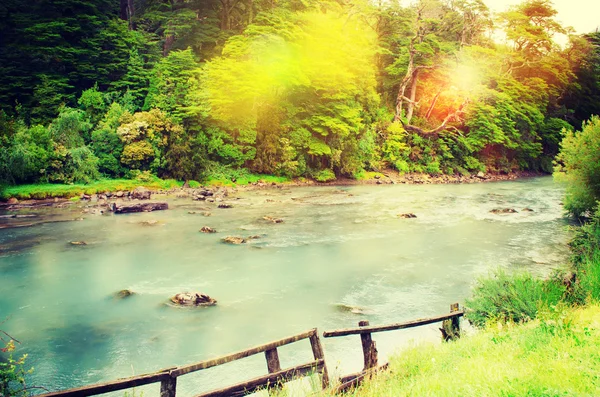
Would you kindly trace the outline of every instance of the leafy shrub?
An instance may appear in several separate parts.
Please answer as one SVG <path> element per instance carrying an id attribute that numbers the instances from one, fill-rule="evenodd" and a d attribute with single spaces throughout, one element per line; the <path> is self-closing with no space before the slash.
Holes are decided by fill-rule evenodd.
<path id="1" fill-rule="evenodd" d="M 567 182 L 567 189 L 565 201 L 565 209 L 577 217 L 588 214 L 596 207 L 596 203 L 600 198 L 600 120 L 599 116 L 593 116 L 590 121 L 584 124 L 581 132 L 574 133 L 569 130 L 561 144 L 561 150 L 556 160 L 555 176 L 559 179 Z"/>
<path id="2" fill-rule="evenodd" d="M 336 179 L 336 177 L 333 171 L 329 169 L 324 169 L 313 174 L 313 177 L 316 181 L 321 182 L 327 182 L 332 181 Z"/>
<path id="3" fill-rule="evenodd" d="M 25 376 L 33 372 L 33 368 L 29 369 L 25 369 L 26 354 L 17 359 L 15 359 L 13 355 L 15 348 L 14 340 L 10 340 L 6 344 L 4 348 L 0 348 L 0 352 L 7 353 L 6 361 L 0 360 L 0 396 L 11 397 L 23 397 L 30 396 L 26 386 Z"/>
<path id="4" fill-rule="evenodd" d="M 484 326 L 490 321 L 498 320 L 503 321 L 522 322 L 531 320 L 536 318 L 540 308 L 555 306 L 564 295 L 565 287 L 554 279 L 542 280 L 528 273 L 521 273 L 509 274 L 499 269 L 493 276 L 479 279 L 473 290 L 473 296 L 465 302 L 468 309 L 467 317 L 471 323 L 480 327 Z"/>
<path id="5" fill-rule="evenodd" d="M 596 301 L 600 301 L 600 205 L 594 213 L 591 219 L 585 224 L 580 227 L 574 229 L 574 236 L 569 244 L 572 254 L 571 261 L 577 276 L 577 281 L 571 297 L 575 303 L 582 303 L 589 299 Z"/>

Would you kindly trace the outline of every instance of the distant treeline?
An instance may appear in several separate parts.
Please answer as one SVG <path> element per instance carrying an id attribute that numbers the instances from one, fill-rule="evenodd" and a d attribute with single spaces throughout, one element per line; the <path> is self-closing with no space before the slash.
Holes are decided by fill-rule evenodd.
<path id="1" fill-rule="evenodd" d="M 0 183 L 86 182 L 103 177 L 132 177 L 142 172 L 183 180 L 201 180 L 212 170 L 227 167 L 290 177 L 304 176 L 323 181 L 342 175 L 356 178 L 364 171 L 392 167 L 401 172 L 449 173 L 506 172 L 525 169 L 550 171 L 565 131 L 580 128 L 583 121 L 600 112 L 600 34 L 572 35 L 565 49 L 553 43 L 553 36 L 569 32 L 555 20 L 556 13 L 549 0 L 529 0 L 493 17 L 481 0 L 424 0 L 405 8 L 395 2 L 290 0 L 88 0 L 34 1 L 4 0 L 0 10 Z M 507 44 L 498 44 L 491 39 L 493 29 L 506 33 Z"/>

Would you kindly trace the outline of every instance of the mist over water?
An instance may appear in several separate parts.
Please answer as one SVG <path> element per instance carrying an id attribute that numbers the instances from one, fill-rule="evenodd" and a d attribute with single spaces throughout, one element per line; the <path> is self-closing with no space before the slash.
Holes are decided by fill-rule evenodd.
<path id="1" fill-rule="evenodd" d="M 240 350 L 317 327 L 321 331 L 354 326 L 363 318 L 375 325 L 446 313 L 453 302 L 463 302 L 476 278 L 498 267 L 525 269 L 544 276 L 566 262 L 568 234 L 560 203 L 564 191 L 548 177 L 509 182 L 466 185 L 404 185 L 292 188 L 241 192 L 227 199 L 235 208 L 218 210 L 215 204 L 173 198 L 168 211 L 125 215 L 81 215 L 81 208 L 36 210 L 45 217 L 86 218 L 82 221 L 50 223 L 28 228 L 0 229 L 0 318 L 10 317 L 1 327 L 21 341 L 20 351 L 29 353 L 28 362 L 35 367 L 32 383 L 56 390 L 183 365 Z M 178 379 L 178 390 L 190 395 L 267 373 L 263 354 Z M 359 336 L 323 340 L 329 372 L 348 373 L 363 367 Z M 413 341 L 437 341 L 441 337 L 436 325 L 373 335 L 382 360 L 394 350 Z M 201 291 L 218 300 L 216 308 L 179 309 L 163 305 L 171 295 L 185 291 Z M 311 352 L 307 340 L 279 350 L 283 368 L 311 360 Z M 238 246 L 222 245 L 220 238 L 230 235 L 239 236 L 259 235 L 263 238 Z M 112 299 L 112 293 L 129 288 L 137 294 L 125 300 Z M 498 215 L 489 212 L 495 208 L 515 208 L 519 213 Z M 158 385 L 142 388 L 145 396 L 158 395 Z M 285 223 L 273 224 L 261 219 L 266 215 L 285 219 Z M 340 305 L 359 307 L 364 315 L 340 309 Z M 215 227 L 217 234 L 199 233 L 201 226 Z M 187 212 L 211 210 L 210 218 Z M 398 218 L 401 213 L 416 213 L 417 219 Z M 87 241 L 87 246 L 69 246 L 68 241 Z M 145 220 L 160 221 L 153 227 L 139 224 Z"/>

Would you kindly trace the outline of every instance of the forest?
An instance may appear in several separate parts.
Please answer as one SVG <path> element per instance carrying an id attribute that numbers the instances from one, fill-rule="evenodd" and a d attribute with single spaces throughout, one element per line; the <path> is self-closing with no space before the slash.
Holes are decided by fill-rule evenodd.
<path id="1" fill-rule="evenodd" d="M 329 181 L 339 177 L 359 178 L 364 172 L 392 168 L 402 173 L 467 175 L 479 172 L 508 173 L 523 169 L 550 173 L 563 136 L 600 111 L 600 32 L 578 35 L 559 23 L 550 0 L 528 0 L 494 16 L 481 0 L 421 0 L 408 7 L 394 1 L 346 0 L 69 0 L 28 2 L 5 0 L 0 6 L 0 183 L 8 185 L 31 183 L 85 183 L 104 178 L 133 178 L 146 175 L 181 180 L 203 180 L 211 173 L 243 169 L 255 173 Z M 554 39 L 568 36 L 567 44 L 557 45 Z"/>

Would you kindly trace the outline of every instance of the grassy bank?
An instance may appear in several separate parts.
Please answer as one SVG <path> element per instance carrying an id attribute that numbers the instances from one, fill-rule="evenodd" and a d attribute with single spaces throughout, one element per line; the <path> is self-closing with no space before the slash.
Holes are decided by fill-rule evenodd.
<path id="1" fill-rule="evenodd" d="M 477 334 L 453 343 L 414 347 L 391 359 L 389 371 L 380 374 L 349 395 L 360 396 L 567 396 L 585 396 L 600 395 L 600 355 L 597 350 L 600 345 L 600 306 L 592 305 L 584 308 L 557 310 L 541 313 L 538 319 L 523 325 L 508 325 L 490 327 Z"/>
<path id="2" fill-rule="evenodd" d="M 20 200 L 31 199 L 42 199 L 58 197 L 68 198 L 78 196 L 82 194 L 94 194 L 109 191 L 125 191 L 132 190 L 139 186 L 144 186 L 150 189 L 167 189 L 182 186 L 183 182 L 179 182 L 174 180 L 164 180 L 156 179 L 148 181 L 119 179 L 115 180 L 102 180 L 94 182 L 90 184 L 74 184 L 70 185 L 56 184 L 39 184 L 12 186 L 6 187 L 2 193 L 2 199 L 7 199 L 13 197 Z"/>
<path id="3" fill-rule="evenodd" d="M 182 187 L 184 182 L 170 179 L 166 181 L 156 177 L 128 179 L 106 179 L 87 184 L 38 184 L 11 186 L 4 187 L 0 192 L 0 200 L 6 200 L 12 197 L 20 200 L 35 199 L 45 199 L 57 197 L 64 198 L 76 197 L 82 194 L 93 194 L 106 192 L 129 191 L 141 186 L 153 190 L 168 189 Z M 237 176 L 215 174 L 209 177 L 202 183 L 195 181 L 188 181 L 190 187 L 207 186 L 226 186 L 230 187 L 260 182 L 268 184 L 275 183 L 279 184 L 289 182 L 287 178 L 274 176 L 245 173 Z"/>

